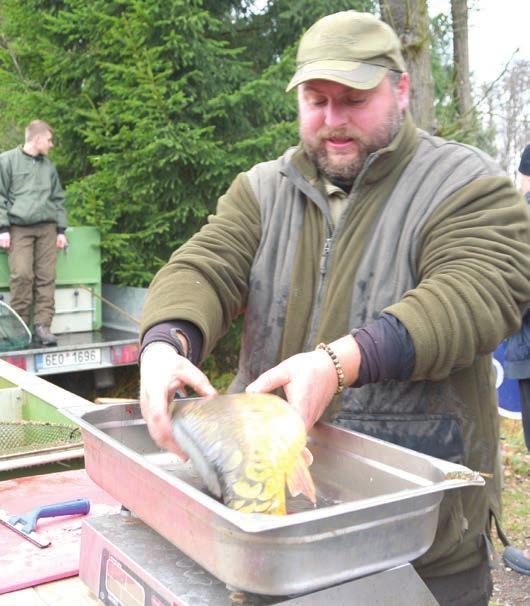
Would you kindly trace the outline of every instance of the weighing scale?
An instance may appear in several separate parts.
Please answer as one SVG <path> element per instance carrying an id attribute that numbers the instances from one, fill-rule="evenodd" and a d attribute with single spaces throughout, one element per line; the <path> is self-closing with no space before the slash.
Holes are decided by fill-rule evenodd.
<path id="1" fill-rule="evenodd" d="M 352 581 L 299 596 L 259 596 L 228 587 L 126 510 L 121 513 L 85 521 L 81 539 L 80 578 L 103 603 L 110 606 L 281 606 L 365 606 L 437 606 L 438 603 L 410 564 L 405 564 Z"/>

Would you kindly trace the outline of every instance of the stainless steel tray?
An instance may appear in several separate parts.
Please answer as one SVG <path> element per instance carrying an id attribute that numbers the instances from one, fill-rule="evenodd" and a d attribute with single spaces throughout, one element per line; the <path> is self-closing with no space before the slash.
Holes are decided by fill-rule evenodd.
<path id="1" fill-rule="evenodd" d="M 207 494 L 190 463 L 182 463 L 174 456 L 159 450 L 150 437 L 138 405 L 129 403 L 103 407 L 61 409 L 63 413 L 80 425 L 84 439 L 86 471 L 94 481 L 161 535 L 226 584 L 252 593 L 278 595 L 305 593 L 409 562 L 424 553 L 432 543 L 437 525 L 439 504 L 445 490 L 484 483 L 480 476 L 464 467 L 430 457 L 372 438 L 325 424 L 317 424 L 310 434 L 309 447 L 315 457 L 311 470 L 317 490 L 317 507 L 313 508 L 303 497 L 288 500 L 289 516 L 238 513 L 229 509 Z"/>

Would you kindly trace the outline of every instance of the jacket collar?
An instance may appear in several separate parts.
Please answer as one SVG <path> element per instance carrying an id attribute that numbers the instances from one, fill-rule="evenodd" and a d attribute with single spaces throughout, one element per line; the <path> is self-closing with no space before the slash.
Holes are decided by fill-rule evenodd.
<path id="1" fill-rule="evenodd" d="M 21 154 L 26 158 L 38 161 L 43 161 L 44 157 L 41 153 L 36 156 L 29 154 L 25 151 L 24 150 L 22 145 L 21 144 L 18 148 Z"/>

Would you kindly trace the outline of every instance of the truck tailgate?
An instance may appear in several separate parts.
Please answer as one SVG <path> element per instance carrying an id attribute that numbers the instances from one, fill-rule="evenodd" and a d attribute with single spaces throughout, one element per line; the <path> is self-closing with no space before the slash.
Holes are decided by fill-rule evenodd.
<path id="1" fill-rule="evenodd" d="M 87 370 L 131 364 L 136 362 L 138 354 L 138 333 L 103 326 L 100 330 L 83 332 L 59 334 L 57 346 L 45 347 L 33 344 L 22 350 L 0 352 L 0 358 L 25 370 L 40 375 L 55 374 L 80 370 Z"/>

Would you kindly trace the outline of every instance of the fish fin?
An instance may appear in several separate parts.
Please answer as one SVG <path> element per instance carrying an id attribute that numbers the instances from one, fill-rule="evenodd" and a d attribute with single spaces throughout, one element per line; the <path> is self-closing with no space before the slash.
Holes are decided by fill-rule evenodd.
<path id="1" fill-rule="evenodd" d="M 313 456 L 310 450 L 306 447 L 302 451 L 301 455 L 303 458 L 307 467 L 311 466 L 313 462 Z"/>
<path id="2" fill-rule="evenodd" d="M 297 459 L 296 463 L 293 469 L 287 477 L 286 481 L 290 494 L 295 497 L 303 493 L 315 506 L 316 502 L 316 490 L 310 473 L 308 467 L 306 450 L 313 461 L 311 453 L 306 449 L 304 450 Z"/>

